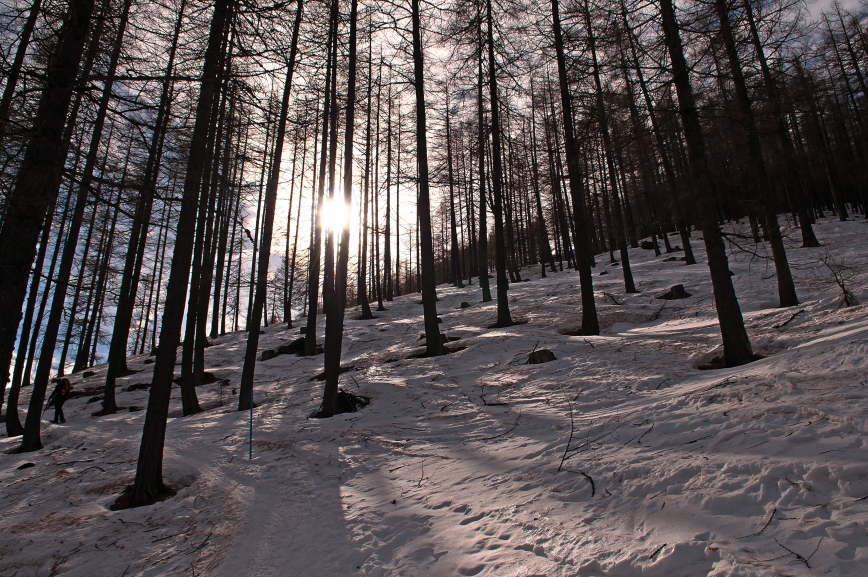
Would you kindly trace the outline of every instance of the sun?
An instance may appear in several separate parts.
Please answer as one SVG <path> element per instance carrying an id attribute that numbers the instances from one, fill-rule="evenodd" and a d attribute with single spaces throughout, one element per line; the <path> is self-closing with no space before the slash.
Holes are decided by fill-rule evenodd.
<path id="1" fill-rule="evenodd" d="M 340 231 L 349 224 L 350 216 L 349 207 L 338 198 L 324 200 L 322 215 L 322 222 L 326 229 L 334 231 Z"/>

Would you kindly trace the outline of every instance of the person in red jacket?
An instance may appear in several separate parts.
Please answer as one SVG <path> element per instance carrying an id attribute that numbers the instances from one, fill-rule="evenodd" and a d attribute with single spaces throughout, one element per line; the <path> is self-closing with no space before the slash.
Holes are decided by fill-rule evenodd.
<path id="1" fill-rule="evenodd" d="M 63 405 L 69 397 L 73 388 L 68 378 L 60 378 L 56 380 L 57 384 L 54 390 L 49 397 L 46 405 L 46 409 L 53 405 L 55 409 L 55 416 L 51 423 L 66 423 L 63 411 Z"/>

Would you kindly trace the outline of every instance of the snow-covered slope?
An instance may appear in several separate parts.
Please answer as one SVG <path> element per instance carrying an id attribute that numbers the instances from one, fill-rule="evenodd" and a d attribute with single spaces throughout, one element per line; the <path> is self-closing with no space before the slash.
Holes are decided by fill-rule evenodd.
<path id="1" fill-rule="evenodd" d="M 494 304 L 481 304 L 479 288 L 438 287 L 443 330 L 461 351 L 435 359 L 409 358 L 420 350 L 421 312 L 418 293 L 398 298 L 375 321 L 347 321 L 342 386 L 373 399 L 363 411 L 326 420 L 308 419 L 320 400 L 322 359 L 285 355 L 257 364 L 252 460 L 248 460 L 248 413 L 234 411 L 246 334 L 221 336 L 207 352 L 207 369 L 223 380 L 198 391 L 205 412 L 182 419 L 176 391 L 166 445 L 166 480 L 179 494 L 150 507 L 114 512 L 107 508 L 133 477 L 147 393 L 150 366 L 139 356 L 129 363 L 138 373 L 121 380 L 120 404 L 131 411 L 94 419 L 104 368 L 88 379 L 74 378 L 76 391 L 94 390 L 67 403 L 67 425 L 44 425 L 43 452 L 0 456 L 0 575 L 582 575 L 643 576 L 868 574 L 868 418 L 868 307 L 838 308 L 840 292 L 819 257 L 826 254 L 855 268 L 852 288 L 862 302 L 868 301 L 868 223 L 826 220 L 815 226 L 824 248 L 789 251 L 802 306 L 777 310 L 774 273 L 767 260 L 741 252 L 730 259 L 754 350 L 767 358 L 734 369 L 697 370 L 721 352 L 701 241 L 694 235 L 699 266 L 687 267 L 640 249 L 630 251 L 639 294 L 624 295 L 620 270 L 599 257 L 594 280 L 603 334 L 598 337 L 568 336 L 579 324 L 578 276 L 570 270 L 539 278 L 537 269 L 521 272 L 532 280 L 511 286 L 510 305 L 518 326 L 493 330 Z M 269 326 L 260 343 L 265 349 L 296 339 L 299 331 Z M 653 297 L 682 282 L 691 298 L 666 302 Z M 529 352 L 548 347 L 558 360 L 527 366 Z M 17 440 L 2 439 L 0 449 L 14 448 Z"/>

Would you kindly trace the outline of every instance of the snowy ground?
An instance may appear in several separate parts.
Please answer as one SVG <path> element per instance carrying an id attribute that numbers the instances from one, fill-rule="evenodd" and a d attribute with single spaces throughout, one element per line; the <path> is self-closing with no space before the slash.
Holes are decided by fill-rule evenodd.
<path id="1" fill-rule="evenodd" d="M 697 370 L 721 351 L 701 242 L 694 236 L 699 266 L 687 267 L 640 249 L 630 251 L 639 295 L 624 295 L 620 270 L 599 257 L 594 280 L 603 333 L 600 337 L 567 336 L 579 323 L 578 274 L 567 270 L 540 280 L 537 269 L 522 272 L 533 280 L 511 286 L 510 303 L 514 317 L 527 323 L 493 330 L 494 304 L 481 305 L 479 288 L 438 287 L 444 331 L 466 349 L 435 359 L 413 359 L 422 329 L 419 294 L 398 298 L 374 321 L 347 320 L 342 386 L 373 399 L 363 411 L 326 420 L 307 419 L 320 403 L 322 359 L 286 355 L 258 363 L 252 461 L 248 459 L 248 413 L 234 411 L 246 334 L 222 336 L 207 352 L 207 369 L 229 383 L 204 386 L 198 393 L 206 412 L 182 419 L 177 391 L 171 409 L 166 452 L 166 480 L 179 494 L 151 507 L 112 512 L 107 507 L 132 480 L 147 395 L 150 365 L 137 356 L 130 365 L 141 372 L 121 380 L 119 403 L 131 411 L 94 419 L 104 368 L 88 379 L 74 378 L 77 392 L 93 390 L 67 403 L 67 425 L 44 424 L 43 452 L 0 456 L 0 575 L 367 575 L 582 575 L 641 576 L 868 575 L 868 418 L 868 307 L 838 308 L 841 294 L 818 257 L 826 253 L 856 269 L 851 287 L 862 302 L 868 301 L 868 222 L 823 220 L 815 229 L 826 248 L 789 250 L 802 306 L 777 310 L 774 276 L 766 260 L 743 253 L 732 256 L 731 267 L 755 351 L 767 357 L 738 369 Z M 297 337 L 298 332 L 267 328 L 261 347 L 274 348 Z M 552 349 L 557 361 L 527 366 L 526 357 L 535 347 Z M 652 298 L 681 282 L 692 298 L 667 302 Z M 18 441 L 1 439 L 0 450 L 13 448 Z"/>

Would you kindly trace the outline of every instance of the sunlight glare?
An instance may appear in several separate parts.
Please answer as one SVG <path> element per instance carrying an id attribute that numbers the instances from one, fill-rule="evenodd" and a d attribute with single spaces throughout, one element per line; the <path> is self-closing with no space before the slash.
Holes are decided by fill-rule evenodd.
<path id="1" fill-rule="evenodd" d="M 323 207 L 322 221 L 327 230 L 337 231 L 341 230 L 349 224 L 349 207 L 343 203 L 341 199 L 336 198 L 332 199 L 328 199 L 324 202 Z"/>

